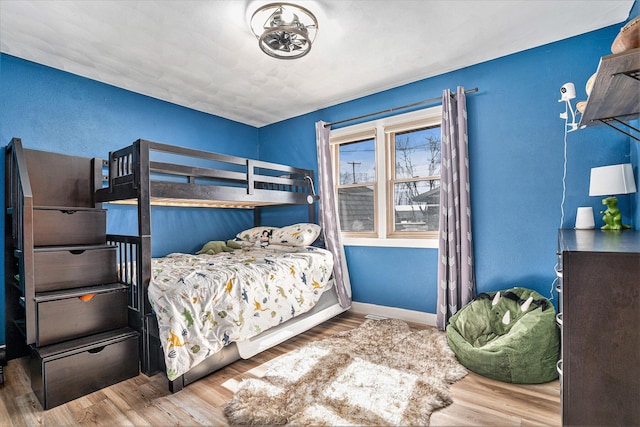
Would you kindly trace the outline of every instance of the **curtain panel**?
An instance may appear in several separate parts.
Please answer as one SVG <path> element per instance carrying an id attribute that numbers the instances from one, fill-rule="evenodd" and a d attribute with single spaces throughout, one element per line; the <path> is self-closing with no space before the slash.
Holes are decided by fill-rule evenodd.
<path id="1" fill-rule="evenodd" d="M 454 97 L 449 89 L 443 90 L 442 105 L 443 105 L 441 131 L 441 170 L 438 279 L 437 310 L 437 326 L 441 329 L 445 328 L 450 317 L 475 297 L 475 287 L 474 264 L 471 223 L 471 217 L 467 124 L 466 99 L 464 88 L 459 86 Z"/>
<path id="2" fill-rule="evenodd" d="M 318 164 L 319 204 L 319 224 L 323 229 L 326 247 L 334 256 L 334 278 L 340 306 L 346 308 L 351 307 L 351 288 L 344 249 L 341 238 L 340 223 L 335 198 L 332 165 L 330 153 L 330 127 L 325 127 L 325 122 L 320 121 L 316 123 L 316 136 Z"/>

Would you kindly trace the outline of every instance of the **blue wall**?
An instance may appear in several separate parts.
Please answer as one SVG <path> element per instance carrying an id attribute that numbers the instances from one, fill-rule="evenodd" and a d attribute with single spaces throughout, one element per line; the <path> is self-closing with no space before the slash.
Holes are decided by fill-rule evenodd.
<path id="1" fill-rule="evenodd" d="M 106 158 L 110 150 L 121 148 L 140 138 L 182 146 L 248 157 L 257 157 L 258 130 L 254 127 L 200 112 L 141 95 L 7 55 L 2 55 L 0 89 L 0 141 L 6 145 L 12 137 L 22 138 L 23 147 L 82 156 Z M 236 211 L 201 209 L 194 210 L 157 207 L 152 210 L 152 226 L 154 237 L 152 244 L 153 256 L 160 256 L 172 251 L 192 251 L 199 248 L 207 239 L 231 238 L 235 232 L 253 224 L 253 216 L 247 211 Z M 129 207 L 110 207 L 108 218 L 109 233 L 136 233 L 136 220 L 135 211 Z"/>
<path id="2" fill-rule="evenodd" d="M 632 165 L 633 163 L 634 176 L 636 179 L 637 192 L 632 196 L 632 201 L 631 201 L 633 212 L 635 212 L 633 223 L 635 225 L 635 229 L 640 229 L 640 209 L 637 209 L 640 205 L 640 142 L 633 140 L 631 142 L 631 150 L 630 154 Z M 640 129 L 640 120 L 636 120 L 630 124 L 637 129 Z"/>
<path id="3" fill-rule="evenodd" d="M 567 134 L 567 167 L 565 217 L 561 224 L 564 122 L 558 115 L 565 110 L 558 91 L 565 82 L 574 82 L 578 96 L 575 101 L 586 99 L 585 82 L 596 70 L 601 56 L 610 54 L 610 47 L 622 24 L 406 85 L 275 124 L 260 129 L 260 157 L 264 160 L 301 162 L 316 169 L 314 121 L 336 121 L 440 96 L 444 88 L 479 87 L 479 92 L 467 95 L 473 231 L 476 262 L 477 290 L 481 292 L 516 286 L 531 287 L 549 298 L 555 274 L 557 228 L 574 226 L 577 206 L 593 206 L 598 213 L 600 198 L 588 197 L 589 175 L 592 167 L 638 160 L 637 147 L 633 159 L 629 138 L 604 126 L 585 129 Z M 437 249 L 346 247 L 354 301 L 436 313 Z M 633 196 L 622 196 L 620 202 L 626 221 L 639 225 Z"/>
<path id="4" fill-rule="evenodd" d="M 0 145 L 5 146 L 14 136 L 22 139 L 24 147 L 89 157 L 106 158 L 110 150 L 119 149 L 140 138 L 200 149 L 256 158 L 258 130 L 254 127 L 192 110 L 10 56 L 0 54 Z M 174 251 L 192 252 L 200 248 L 205 241 L 230 238 L 238 231 L 253 225 L 251 212 L 244 210 L 180 209 L 158 207 L 152 210 L 152 252 L 155 257 Z M 121 206 L 109 208 L 108 219 L 109 233 L 136 233 L 136 214 L 134 208 Z M 0 311 L 0 344 L 4 343 L 4 303 Z M 0 150 L 0 176 L 4 177 L 4 150 Z M 0 191 L 4 201 L 4 179 Z"/>
<path id="5" fill-rule="evenodd" d="M 558 101 L 560 87 L 569 80 L 575 83 L 579 99 L 585 99 L 584 84 L 596 69 L 599 57 L 607 54 L 621 24 L 595 32 L 406 85 L 275 124 L 260 129 L 188 109 L 9 56 L 0 53 L 0 144 L 7 144 L 13 136 L 22 138 L 24 147 L 91 157 L 105 157 L 109 151 L 127 145 L 138 138 L 292 164 L 301 167 L 316 168 L 314 121 L 334 121 L 439 96 L 444 88 L 479 87 L 479 93 L 468 95 L 473 220 L 478 291 L 487 291 L 515 285 L 528 286 L 547 296 L 554 276 L 556 229 L 560 227 L 560 202 L 562 197 L 563 121 L 557 116 L 565 109 Z M 346 247 L 355 301 L 435 313 L 436 249 Z M 571 133 L 567 139 L 567 193 L 563 226 L 573 227 L 577 206 L 599 207 L 599 198 L 588 198 L 588 180 L 590 167 L 632 160 L 637 177 L 640 155 L 637 143 L 602 126 Z M 199 209 L 153 208 L 153 256 L 175 251 L 193 252 L 206 240 L 228 238 L 230 233 L 252 225 L 249 212 Z M 135 215 L 130 207 L 109 208 L 109 232 L 135 232 Z M 306 214 L 306 210 L 276 210 L 265 213 L 263 224 L 284 225 Z M 637 230 L 640 220 L 637 207 L 639 195 L 623 197 L 620 205 Z M 0 168 L 4 168 L 4 151 L 0 151 Z M 4 328 L 0 328 L 0 343 L 4 342 Z M 638 15 L 637 3 L 630 16 Z M 4 316 L 1 308 L 0 326 Z"/>

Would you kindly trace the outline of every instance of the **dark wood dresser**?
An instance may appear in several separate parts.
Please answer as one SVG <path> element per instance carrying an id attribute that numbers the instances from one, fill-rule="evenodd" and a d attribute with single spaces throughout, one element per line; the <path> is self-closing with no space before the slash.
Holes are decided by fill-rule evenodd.
<path id="1" fill-rule="evenodd" d="M 563 425 L 600 425 L 623 426 L 640 425 L 640 231 L 630 230 L 615 231 L 589 230 L 567 230 L 559 230 L 558 252 L 559 260 L 558 276 L 559 280 L 560 311 L 558 318 L 562 333 L 562 358 L 559 364 L 561 387 L 562 419 Z"/>
<path id="2" fill-rule="evenodd" d="M 5 229 L 5 296 L 7 339 L 7 355 L 11 358 L 29 355 L 32 388 L 44 408 L 48 409 L 139 374 L 138 333 L 128 327 L 128 304 L 127 287 L 118 281 L 116 263 L 118 254 L 115 247 L 106 243 L 106 211 L 94 203 L 94 189 L 102 183 L 102 160 L 93 159 L 22 148 L 20 140 L 15 138 L 6 150 Z"/>

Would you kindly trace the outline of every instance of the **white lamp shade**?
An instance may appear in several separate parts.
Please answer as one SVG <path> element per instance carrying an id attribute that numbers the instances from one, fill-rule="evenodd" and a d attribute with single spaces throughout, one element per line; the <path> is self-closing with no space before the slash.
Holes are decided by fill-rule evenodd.
<path id="1" fill-rule="evenodd" d="M 621 164 L 599 167 L 591 169 L 589 196 L 610 196 L 620 194 L 627 194 L 636 192 L 636 187 L 631 163 Z"/>

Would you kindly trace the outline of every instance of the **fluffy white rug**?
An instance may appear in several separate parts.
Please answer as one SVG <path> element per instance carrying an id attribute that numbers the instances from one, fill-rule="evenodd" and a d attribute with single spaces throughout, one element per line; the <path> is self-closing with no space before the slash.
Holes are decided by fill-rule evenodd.
<path id="1" fill-rule="evenodd" d="M 428 425 L 432 411 L 451 404 L 449 385 L 465 376 L 467 372 L 457 361 L 447 343 L 446 334 L 434 328 L 413 330 L 401 320 L 367 320 L 359 327 L 310 344 L 273 360 L 270 367 L 262 378 L 244 380 L 235 395 L 223 409 L 231 424 L 253 425 L 257 424 L 336 425 Z"/>

